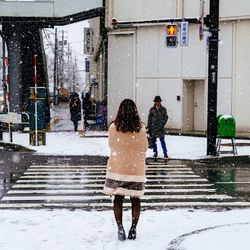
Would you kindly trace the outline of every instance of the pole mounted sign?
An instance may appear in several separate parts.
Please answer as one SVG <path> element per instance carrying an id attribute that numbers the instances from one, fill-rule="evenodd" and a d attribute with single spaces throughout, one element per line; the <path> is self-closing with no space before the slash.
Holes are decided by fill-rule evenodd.
<path id="1" fill-rule="evenodd" d="M 188 44 L 188 36 L 189 26 L 187 21 L 183 21 L 182 23 L 181 21 L 180 36 L 181 36 L 180 43 L 181 46 L 187 46 Z"/>

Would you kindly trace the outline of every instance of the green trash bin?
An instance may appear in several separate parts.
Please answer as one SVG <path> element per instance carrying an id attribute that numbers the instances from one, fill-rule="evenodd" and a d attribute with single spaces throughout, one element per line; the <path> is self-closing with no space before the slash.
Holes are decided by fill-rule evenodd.
<path id="1" fill-rule="evenodd" d="M 236 132 L 236 123 L 235 118 L 231 115 L 219 115 L 217 119 L 218 124 L 217 127 L 217 136 L 223 138 L 235 138 Z"/>
<path id="2" fill-rule="evenodd" d="M 217 136 L 218 138 L 216 147 L 217 155 L 221 153 L 221 152 L 228 153 L 233 153 L 234 155 L 237 154 L 236 143 L 235 145 L 236 127 L 236 123 L 235 118 L 231 115 L 219 115 L 217 118 Z M 226 139 L 231 139 L 231 143 L 232 149 L 231 151 L 222 151 L 220 150 L 221 144 L 221 142 L 223 138 Z"/>

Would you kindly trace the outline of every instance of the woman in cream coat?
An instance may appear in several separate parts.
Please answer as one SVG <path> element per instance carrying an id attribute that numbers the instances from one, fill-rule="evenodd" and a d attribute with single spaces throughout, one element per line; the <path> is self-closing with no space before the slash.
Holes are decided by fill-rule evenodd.
<path id="1" fill-rule="evenodd" d="M 132 224 L 128 235 L 128 239 L 136 239 L 136 228 L 140 214 L 140 196 L 144 195 L 145 172 L 145 156 L 148 145 L 145 127 L 141 122 L 135 103 L 131 99 L 126 99 L 121 102 L 119 107 L 116 119 L 109 127 L 109 145 L 111 151 L 107 167 L 106 180 L 103 192 L 108 195 L 114 195 L 114 213 L 118 229 L 118 238 L 125 241 L 126 237 L 122 222 L 123 202 L 124 196 L 130 196 L 132 207 Z"/>

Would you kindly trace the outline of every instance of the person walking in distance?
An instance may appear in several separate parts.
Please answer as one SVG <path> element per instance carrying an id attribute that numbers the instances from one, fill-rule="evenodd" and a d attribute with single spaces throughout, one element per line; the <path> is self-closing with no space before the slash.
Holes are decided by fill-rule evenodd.
<path id="1" fill-rule="evenodd" d="M 82 120 L 81 119 L 81 101 L 80 101 L 78 93 L 74 92 L 72 96 L 71 97 L 69 107 L 70 107 L 71 121 L 73 122 L 74 126 L 74 131 L 77 131 L 78 127 L 78 121 Z"/>
<path id="2" fill-rule="evenodd" d="M 148 122 L 147 127 L 149 135 L 151 138 L 152 142 L 152 146 L 154 154 L 154 158 L 157 159 L 158 155 L 157 144 L 156 145 L 157 138 L 159 138 L 161 143 L 162 148 L 164 157 L 166 159 L 168 159 L 168 153 L 165 141 L 165 131 L 164 127 L 168 120 L 168 116 L 167 111 L 165 107 L 161 105 L 162 100 L 160 96 L 155 96 L 154 101 L 154 106 L 150 108 L 148 118 Z"/>
<path id="3" fill-rule="evenodd" d="M 125 99 L 120 104 L 116 118 L 111 124 L 108 130 L 109 134 L 109 146 L 111 151 L 107 166 L 107 170 L 105 184 L 103 190 L 104 193 L 111 196 L 114 195 L 114 204 L 113 206 L 115 219 L 118 227 L 118 240 L 126 240 L 126 234 L 123 225 L 123 200 L 125 196 L 129 196 L 132 206 L 132 223 L 128 235 L 128 239 L 136 239 L 136 227 L 139 219 L 141 207 L 140 206 L 140 196 L 144 195 L 145 169 L 145 161 L 146 151 L 148 146 L 145 126 L 141 122 L 136 105 L 131 99 Z"/>
<path id="4" fill-rule="evenodd" d="M 84 125 L 86 129 L 89 125 L 88 120 L 90 116 L 92 109 L 92 102 L 90 98 L 90 94 L 88 93 L 86 93 L 85 96 L 82 96 L 82 106 L 83 110 L 84 124 Z"/>

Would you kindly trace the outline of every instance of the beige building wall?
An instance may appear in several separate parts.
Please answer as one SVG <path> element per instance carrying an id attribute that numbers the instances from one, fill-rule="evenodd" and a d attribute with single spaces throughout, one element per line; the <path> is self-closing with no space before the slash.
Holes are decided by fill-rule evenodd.
<path id="1" fill-rule="evenodd" d="M 200 0 L 156 0 L 153 5 L 151 0 L 109 0 L 106 10 L 106 25 L 109 35 L 108 88 L 109 114 L 111 121 L 116 113 L 116 109 L 123 98 L 133 98 L 137 103 L 142 119 L 146 122 L 149 108 L 152 107 L 154 95 L 162 95 L 163 103 L 167 108 L 170 117 L 167 127 L 171 129 L 183 130 L 183 117 L 187 117 L 183 113 L 184 108 L 188 99 L 187 94 L 191 91 L 186 88 L 188 83 L 193 84 L 193 88 L 199 87 L 195 90 L 201 98 L 197 98 L 200 103 L 193 103 L 193 113 L 198 105 L 203 109 L 201 118 L 206 126 L 200 130 L 206 130 L 207 95 L 208 49 L 207 39 L 208 35 L 207 31 L 203 40 L 199 40 L 199 24 L 189 24 L 189 41 L 187 47 L 165 48 L 165 24 L 157 24 L 135 25 L 127 29 L 114 29 L 111 23 L 113 18 L 118 21 L 148 20 L 181 17 L 200 17 Z M 218 97 L 217 114 L 231 114 L 236 117 L 238 135 L 241 131 L 250 133 L 250 116 L 245 111 L 250 105 L 250 86 L 248 82 L 250 78 L 250 51 L 249 47 L 250 37 L 250 2 L 243 0 L 220 0 L 220 23 Z M 205 14 L 209 13 L 209 1 L 205 1 Z"/>

